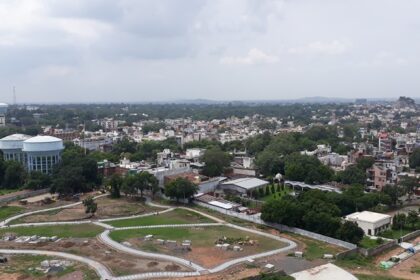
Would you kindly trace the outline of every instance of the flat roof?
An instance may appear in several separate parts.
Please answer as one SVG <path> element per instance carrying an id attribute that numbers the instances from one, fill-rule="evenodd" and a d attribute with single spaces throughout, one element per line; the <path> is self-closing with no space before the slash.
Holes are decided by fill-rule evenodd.
<path id="1" fill-rule="evenodd" d="M 232 209 L 233 206 L 231 204 L 219 202 L 220 201 L 211 201 L 207 203 L 209 203 L 209 204 L 225 209 L 230 210 L 228 209 Z"/>
<path id="2" fill-rule="evenodd" d="M 62 139 L 50 136 L 38 136 L 40 135 L 33 137 L 25 141 L 25 143 L 41 143 L 56 142 L 63 141 Z"/>
<path id="3" fill-rule="evenodd" d="M 241 178 L 239 179 L 233 180 L 222 183 L 222 185 L 230 185 L 232 184 L 237 186 L 241 188 L 247 189 L 251 189 L 256 188 L 267 184 L 270 182 L 256 178 Z"/>
<path id="4" fill-rule="evenodd" d="M 350 280 L 358 280 L 355 276 L 343 269 L 331 263 L 326 264 L 322 265 L 309 269 L 291 274 L 296 280 L 327 280 L 331 279 Z"/>
<path id="5" fill-rule="evenodd" d="M 346 218 L 363 221 L 374 223 L 382 220 L 391 218 L 391 216 L 386 214 L 384 214 L 368 211 L 365 211 L 361 212 L 357 212 L 347 215 Z"/>

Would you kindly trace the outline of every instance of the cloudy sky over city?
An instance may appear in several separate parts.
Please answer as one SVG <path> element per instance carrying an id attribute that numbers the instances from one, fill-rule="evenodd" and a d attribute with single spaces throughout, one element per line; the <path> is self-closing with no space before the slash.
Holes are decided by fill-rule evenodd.
<path id="1" fill-rule="evenodd" d="M 420 0 L 372 0 L 366 1 L 306 0 L 248 0 L 72 0 L 1 0 L 0 5 L 0 101 L 12 102 L 12 86 L 16 86 L 17 102 L 143 102 L 201 98 L 217 100 L 291 99 L 311 96 L 392 98 L 401 95 L 420 97 L 420 16 Z"/>

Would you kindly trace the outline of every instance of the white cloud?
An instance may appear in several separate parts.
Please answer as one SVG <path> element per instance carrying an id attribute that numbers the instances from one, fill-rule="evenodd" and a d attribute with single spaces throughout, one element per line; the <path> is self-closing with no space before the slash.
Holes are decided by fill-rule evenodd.
<path id="1" fill-rule="evenodd" d="M 236 64 L 245 65 L 264 64 L 268 64 L 275 63 L 278 61 L 278 57 L 273 55 L 270 55 L 256 48 L 252 48 L 254 49 L 250 49 L 246 56 L 238 57 L 234 57 L 230 56 L 226 57 L 224 57 L 219 61 L 223 64 Z"/>
<path id="2" fill-rule="evenodd" d="M 348 52 L 351 47 L 351 45 L 349 42 L 337 40 L 334 40 L 330 42 L 324 42 L 318 41 L 312 42 L 304 46 L 297 47 L 291 48 L 289 49 L 289 53 L 294 54 L 312 54 L 333 55 L 337 55 L 342 54 Z"/>

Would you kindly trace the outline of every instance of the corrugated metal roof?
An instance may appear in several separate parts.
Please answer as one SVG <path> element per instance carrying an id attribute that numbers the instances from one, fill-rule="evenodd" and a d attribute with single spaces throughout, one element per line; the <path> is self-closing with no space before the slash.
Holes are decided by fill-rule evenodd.
<path id="1" fill-rule="evenodd" d="M 224 185 L 235 185 L 242 188 L 247 189 L 251 189 L 256 188 L 267 184 L 270 182 L 256 178 L 241 178 L 236 180 L 228 181 L 221 184 Z"/>

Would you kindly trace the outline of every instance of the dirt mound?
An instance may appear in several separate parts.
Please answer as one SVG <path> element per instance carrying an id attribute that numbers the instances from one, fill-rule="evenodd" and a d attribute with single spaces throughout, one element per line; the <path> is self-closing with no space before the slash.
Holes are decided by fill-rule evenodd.
<path id="1" fill-rule="evenodd" d="M 73 242 L 71 242 L 67 241 L 69 242 L 65 242 L 60 246 L 64 248 L 69 248 L 74 246 L 76 244 Z"/>
<path id="2" fill-rule="evenodd" d="M 158 265 L 158 262 L 154 261 L 152 261 L 148 263 L 147 266 L 147 267 L 152 268 L 150 267 L 154 267 Z"/>

